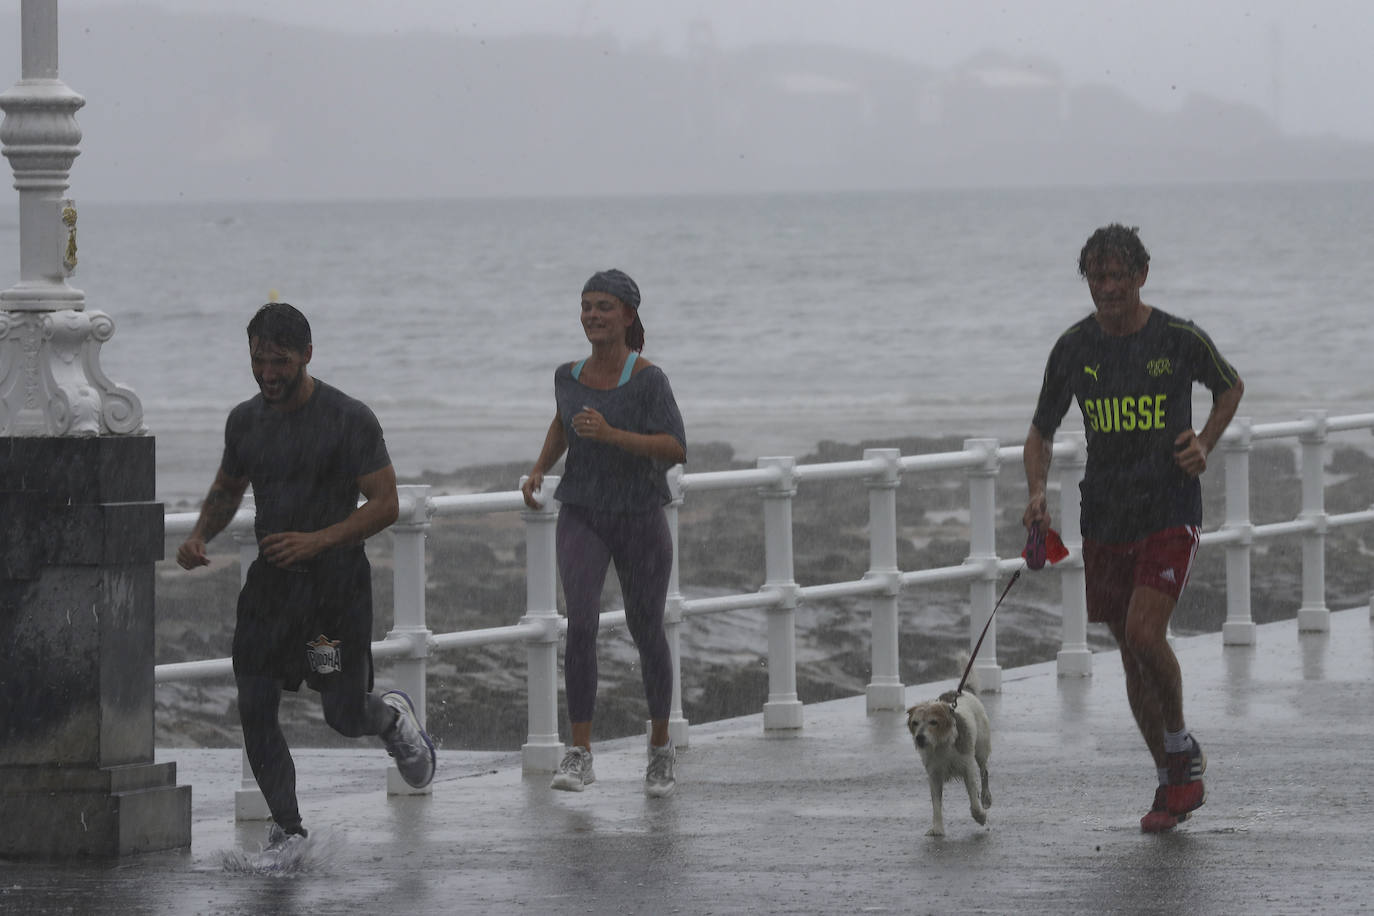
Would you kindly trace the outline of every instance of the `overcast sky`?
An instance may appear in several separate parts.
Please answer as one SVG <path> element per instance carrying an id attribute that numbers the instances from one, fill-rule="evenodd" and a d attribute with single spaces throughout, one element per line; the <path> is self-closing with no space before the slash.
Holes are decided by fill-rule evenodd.
<path id="1" fill-rule="evenodd" d="M 1108 83 L 1154 108 L 1169 110 L 1192 90 L 1251 104 L 1273 115 L 1286 131 L 1374 138 L 1374 5 L 1368 0 L 161 0 L 160 6 L 184 10 L 230 10 L 276 20 L 360 31 L 435 30 L 480 36 L 535 31 L 566 34 L 611 32 L 627 43 L 651 44 L 671 53 L 683 50 L 689 23 L 706 21 L 718 45 L 735 48 L 765 41 L 826 42 L 884 51 L 942 69 L 986 48 L 1041 56 L 1057 63 L 1070 83 Z M 63 6 L 106 4 L 128 0 L 63 0 Z"/>

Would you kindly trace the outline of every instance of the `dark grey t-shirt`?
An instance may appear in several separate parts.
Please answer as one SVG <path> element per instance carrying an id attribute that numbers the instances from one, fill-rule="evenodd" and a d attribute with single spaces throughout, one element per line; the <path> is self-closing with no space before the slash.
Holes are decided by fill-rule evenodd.
<path id="1" fill-rule="evenodd" d="M 565 468 L 555 495 L 559 502 L 619 513 L 642 513 L 661 507 L 670 500 L 665 474 L 670 464 L 635 455 L 607 443 L 580 438 L 572 429 L 572 418 L 586 406 L 595 409 L 615 428 L 642 434 L 668 433 L 686 447 L 683 421 L 666 376 L 657 366 L 648 366 L 630 377 L 624 385 L 607 390 L 588 387 L 572 377 L 571 364 L 563 364 L 555 371 L 554 384 L 557 407 L 568 444 Z"/>
<path id="2" fill-rule="evenodd" d="M 343 520 L 356 509 L 360 494 L 356 480 L 391 464 L 380 425 L 370 407 L 315 378 L 315 389 L 306 404 L 296 411 L 283 412 L 269 406 L 260 394 L 234 407 L 227 420 L 221 469 L 230 477 L 250 479 L 256 507 L 255 532 L 259 541 L 268 534 L 285 531 L 313 532 Z"/>

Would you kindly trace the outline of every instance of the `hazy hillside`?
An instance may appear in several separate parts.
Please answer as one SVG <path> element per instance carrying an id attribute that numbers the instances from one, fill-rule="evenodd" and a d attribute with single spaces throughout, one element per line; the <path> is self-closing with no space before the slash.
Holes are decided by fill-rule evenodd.
<path id="1" fill-rule="evenodd" d="M 988 52 L 951 71 L 936 71 L 890 57 L 826 47 L 762 47 L 724 53 L 703 42 L 686 58 L 624 48 L 612 39 L 516 38 L 480 40 L 454 35 L 397 34 L 369 37 L 277 25 L 249 18 L 182 14 L 132 7 L 62 12 L 62 77 L 88 100 L 78 117 L 86 137 L 74 173 L 73 194 L 90 199 L 361 197 L 839 189 L 1374 176 L 1374 146 L 1339 139 L 1288 139 L 1259 111 L 1194 97 L 1172 113 L 1146 111 L 1112 88 L 1065 85 L 1053 63 Z M 0 85 L 19 77 L 17 40 L 0 46 Z"/>

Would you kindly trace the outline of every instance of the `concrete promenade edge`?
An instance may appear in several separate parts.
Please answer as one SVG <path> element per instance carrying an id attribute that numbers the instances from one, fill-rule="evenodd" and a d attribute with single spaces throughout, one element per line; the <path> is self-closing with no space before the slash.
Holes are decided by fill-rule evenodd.
<path id="1" fill-rule="evenodd" d="M 432 797 L 388 798 L 383 790 L 389 759 L 380 748 L 298 751 L 299 796 L 313 845 L 304 871 L 274 876 L 226 872 L 225 853 L 258 850 L 266 824 L 233 822 L 233 796 L 240 782 L 240 751 L 168 749 L 157 755 L 178 765 L 178 782 L 194 786 L 191 850 L 60 866 L 0 861 L 0 914 L 547 913 L 1261 913 L 1344 914 L 1374 910 L 1374 799 L 1368 763 L 1374 743 L 1374 636 L 1368 606 L 1332 613 L 1330 633 L 1299 633 L 1293 620 L 1259 626 L 1256 646 L 1223 646 L 1220 634 L 1181 638 L 1174 643 L 1184 671 L 1186 717 L 1208 754 L 1208 804 L 1170 834 L 1141 835 L 1137 822 L 1153 797 L 1154 769 L 1131 720 L 1116 653 L 1096 654 L 1090 678 L 1059 679 L 1053 662 L 1004 671 L 1002 693 L 982 695 L 994 728 L 988 825 L 973 823 L 961 786 L 945 787 L 946 837 L 929 838 L 929 793 L 900 712 L 866 715 L 862 696 L 806 706 L 799 737 L 764 736 L 761 715 L 695 726 L 678 762 L 678 792 L 667 800 L 643 796 L 644 739 L 611 740 L 595 745 L 598 781 L 582 794 L 549 791 L 547 776 L 521 776 L 519 753 L 442 752 Z M 925 700 L 954 685 L 952 680 L 906 688 L 907 703 Z"/>

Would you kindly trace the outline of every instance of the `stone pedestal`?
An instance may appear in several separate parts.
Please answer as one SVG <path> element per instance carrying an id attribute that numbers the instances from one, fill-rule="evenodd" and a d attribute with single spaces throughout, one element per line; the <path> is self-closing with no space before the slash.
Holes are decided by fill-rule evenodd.
<path id="1" fill-rule="evenodd" d="M 0 824 L 0 857 L 61 859 L 83 856 L 112 856 L 190 846 L 190 786 L 176 786 L 175 764 L 153 764 L 154 624 L 154 564 L 164 551 L 163 506 L 153 500 L 155 442 L 152 436 L 0 437 Z"/>

